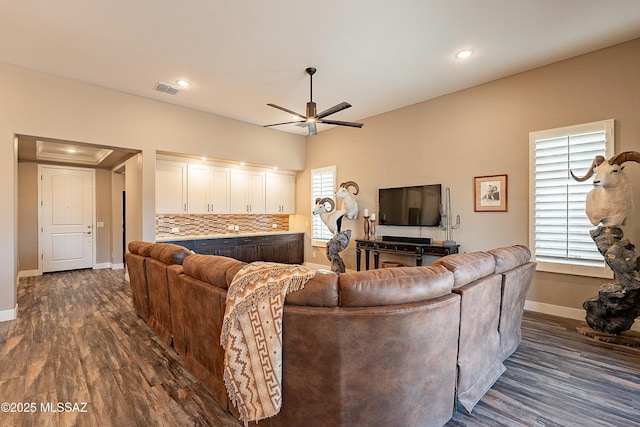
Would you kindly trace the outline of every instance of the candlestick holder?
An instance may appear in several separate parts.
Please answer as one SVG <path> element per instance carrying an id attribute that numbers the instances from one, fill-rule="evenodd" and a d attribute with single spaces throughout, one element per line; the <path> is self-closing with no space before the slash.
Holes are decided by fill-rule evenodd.
<path id="1" fill-rule="evenodd" d="M 369 240 L 370 232 L 370 227 L 369 216 L 364 216 L 364 238 L 367 240 Z"/>
<path id="2" fill-rule="evenodd" d="M 371 219 L 366 222 L 369 222 L 369 235 L 368 240 L 375 240 L 375 219 Z"/>

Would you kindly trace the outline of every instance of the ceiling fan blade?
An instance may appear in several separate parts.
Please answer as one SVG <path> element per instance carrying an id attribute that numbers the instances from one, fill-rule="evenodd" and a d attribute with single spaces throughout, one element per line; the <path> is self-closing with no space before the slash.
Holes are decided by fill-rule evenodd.
<path id="1" fill-rule="evenodd" d="M 322 119 L 322 118 L 335 113 L 351 107 L 351 104 L 350 104 L 346 102 L 342 102 L 328 109 L 321 112 L 317 115 L 317 118 Z"/>
<path id="2" fill-rule="evenodd" d="M 282 125 L 293 124 L 301 123 L 305 123 L 305 121 L 303 120 L 299 120 L 297 121 L 293 121 L 278 123 L 273 124 L 263 125 L 263 127 L 269 127 Z"/>
<path id="3" fill-rule="evenodd" d="M 306 118 L 305 116 L 293 111 L 277 105 L 276 104 L 268 103 L 267 105 L 272 107 L 286 112 L 293 115 L 301 118 L 302 119 L 306 120 Z"/>
<path id="4" fill-rule="evenodd" d="M 348 122 L 343 121 L 327 120 L 322 120 L 322 123 L 336 125 L 353 127 L 360 128 L 364 125 L 362 123 Z"/>
<path id="5" fill-rule="evenodd" d="M 310 136 L 312 136 L 317 135 L 317 131 L 316 122 L 314 121 L 310 121 L 309 123 L 308 121 L 309 135 Z"/>

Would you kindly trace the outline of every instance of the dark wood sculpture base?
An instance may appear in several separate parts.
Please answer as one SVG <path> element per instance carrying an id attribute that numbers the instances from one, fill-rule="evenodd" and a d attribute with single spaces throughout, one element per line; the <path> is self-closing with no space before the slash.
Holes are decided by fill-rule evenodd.
<path id="1" fill-rule="evenodd" d="M 635 247 L 624 237 L 623 230 L 617 226 L 607 227 L 601 226 L 589 232 L 605 261 L 614 273 L 618 282 L 614 283 L 605 283 L 600 287 L 598 296 L 588 299 L 583 303 L 583 307 L 586 311 L 586 322 L 592 328 L 605 334 L 620 334 L 630 329 L 634 322 L 640 315 L 640 263 L 639 255 L 635 253 Z"/>
<path id="2" fill-rule="evenodd" d="M 579 333 L 595 340 L 604 342 L 632 347 L 640 347 L 640 333 L 635 331 L 625 331 L 615 335 L 593 329 L 587 326 L 584 326 L 576 328 Z"/>

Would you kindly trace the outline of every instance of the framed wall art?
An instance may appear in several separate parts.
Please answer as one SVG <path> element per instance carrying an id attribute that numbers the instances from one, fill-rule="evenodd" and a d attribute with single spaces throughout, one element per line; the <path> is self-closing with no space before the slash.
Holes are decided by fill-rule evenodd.
<path id="1" fill-rule="evenodd" d="M 474 177 L 474 212 L 504 212 L 508 211 L 507 174 L 497 175 Z"/>

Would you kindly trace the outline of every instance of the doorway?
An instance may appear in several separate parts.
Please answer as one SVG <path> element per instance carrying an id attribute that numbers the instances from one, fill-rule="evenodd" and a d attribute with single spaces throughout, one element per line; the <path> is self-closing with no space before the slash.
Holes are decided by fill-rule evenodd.
<path id="1" fill-rule="evenodd" d="M 94 203 L 95 173 L 93 169 L 47 165 L 38 165 L 39 178 L 39 246 L 41 250 L 39 271 L 48 272 L 88 268 L 93 267 L 94 261 L 95 241 L 93 233 L 94 227 Z"/>

